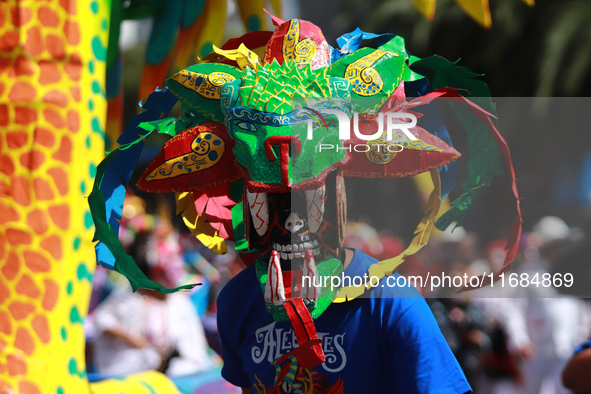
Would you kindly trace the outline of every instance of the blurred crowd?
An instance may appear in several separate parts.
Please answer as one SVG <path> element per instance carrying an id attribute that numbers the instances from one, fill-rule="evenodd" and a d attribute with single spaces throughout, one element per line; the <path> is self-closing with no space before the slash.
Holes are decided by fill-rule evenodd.
<path id="1" fill-rule="evenodd" d="M 159 205 L 154 214 L 146 213 L 146 202 L 137 196 L 128 195 L 123 209 L 119 238 L 125 250 L 134 260 L 139 268 L 149 279 L 169 288 L 191 283 L 201 283 L 189 292 L 179 292 L 165 294 L 143 289 L 133 292 L 130 285 L 122 275 L 98 266 L 95 274 L 86 329 L 87 344 L 86 351 L 89 379 L 96 380 L 150 370 L 157 370 L 171 377 L 187 376 L 206 372 L 221 365 L 221 359 L 218 355 L 221 351 L 217 337 L 215 300 L 224 284 L 245 266 L 232 251 L 223 256 L 217 256 L 199 243 L 195 237 L 188 233 L 181 234 L 180 227 L 173 224 L 169 206 L 164 203 Z"/>
<path id="2" fill-rule="evenodd" d="M 509 273 L 535 275 L 572 274 L 574 279 L 568 288 L 564 282 L 527 283 L 506 281 L 474 290 L 432 288 L 428 282 L 416 287 L 427 299 L 442 332 L 477 394 L 514 393 L 539 394 L 570 393 L 563 383 L 562 374 L 575 349 L 591 337 L 591 306 L 586 284 L 591 277 L 586 263 L 591 239 L 583 230 L 571 228 L 558 217 L 544 217 L 533 226 L 533 230 L 522 237 L 519 254 Z M 201 373 L 220 366 L 222 361 L 216 326 L 216 298 L 223 286 L 245 266 L 231 249 L 225 256 L 214 255 L 189 234 L 175 228 L 166 207 L 153 214 L 146 213 L 144 201 L 129 195 L 123 210 L 120 237 L 123 246 L 149 278 L 169 287 L 190 283 L 203 283 L 190 291 L 163 295 L 145 289 L 134 293 L 121 275 L 100 268 L 96 271 L 87 329 L 87 363 L 90 372 L 103 377 L 155 369 L 174 377 Z M 396 271 L 402 275 L 426 278 L 433 275 L 478 276 L 502 272 L 506 254 L 504 240 L 496 240 L 483 245 L 476 234 L 454 226 L 447 231 L 434 233 L 428 245 L 415 255 L 409 257 Z M 387 231 L 379 232 L 366 223 L 349 222 L 344 244 L 381 260 L 396 256 L 404 250 L 403 242 Z"/>
<path id="3" fill-rule="evenodd" d="M 549 216 L 540 219 L 521 239 L 519 255 L 510 269 L 505 272 L 504 280 L 489 284 L 495 273 L 504 272 L 506 240 L 496 240 L 481 246 L 477 234 L 466 231 L 461 227 L 434 234 L 428 245 L 396 269 L 403 276 L 424 278 L 446 275 L 452 277 L 484 277 L 489 285 L 478 289 L 432 287 L 427 280 L 418 290 L 426 297 L 441 330 L 476 393 L 493 394 L 537 394 L 572 393 L 571 389 L 585 388 L 585 392 L 591 392 L 591 379 L 588 374 L 589 360 L 586 373 L 578 376 L 587 386 L 581 386 L 568 378 L 565 367 L 577 349 L 591 337 L 591 306 L 588 285 L 591 274 L 588 263 L 589 236 L 582 229 L 570 228 L 561 218 Z M 346 244 L 382 260 L 403 251 L 403 243 L 385 232 L 380 234 L 365 223 L 349 223 Z M 508 282 L 509 274 L 516 279 Z M 573 278 L 567 283 L 564 277 Z"/>

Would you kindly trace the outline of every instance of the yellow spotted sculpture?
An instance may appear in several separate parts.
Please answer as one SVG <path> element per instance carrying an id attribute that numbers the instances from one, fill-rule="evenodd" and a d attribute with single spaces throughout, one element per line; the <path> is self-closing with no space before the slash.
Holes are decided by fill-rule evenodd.
<path id="1" fill-rule="evenodd" d="M 150 372 L 118 380 L 88 384 L 84 355 L 85 336 L 83 324 L 88 307 L 95 264 L 93 242 L 93 222 L 86 202 L 98 164 L 104 156 L 104 133 L 106 117 L 105 64 L 110 2 L 83 0 L 19 1 L 11 0 L 0 3 L 0 392 L 17 394 L 154 393 L 178 393 L 176 387 L 162 374 Z"/>

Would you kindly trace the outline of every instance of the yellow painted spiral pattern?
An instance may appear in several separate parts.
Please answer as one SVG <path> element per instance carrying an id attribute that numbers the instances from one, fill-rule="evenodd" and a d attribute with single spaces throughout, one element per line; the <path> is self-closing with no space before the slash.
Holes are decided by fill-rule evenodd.
<path id="1" fill-rule="evenodd" d="M 388 54 L 387 52 L 380 50 L 375 50 L 375 51 L 365 56 L 350 64 L 346 69 L 345 74 L 345 78 L 349 80 L 355 93 L 362 96 L 372 96 L 382 91 L 383 85 L 383 80 L 377 71 L 371 66 L 380 58 Z"/>
<path id="2" fill-rule="evenodd" d="M 292 61 L 298 64 L 311 64 L 317 52 L 317 48 L 311 39 L 307 38 L 299 42 L 300 36 L 300 31 L 299 20 L 295 19 L 290 22 L 290 23 L 287 33 L 284 37 L 283 44 L 283 53 L 284 61 Z"/>
<path id="3" fill-rule="evenodd" d="M 171 79 L 179 83 L 183 86 L 196 92 L 200 95 L 206 98 L 220 100 L 220 90 L 221 86 L 236 79 L 235 77 L 228 73 L 222 72 L 214 72 L 207 74 L 193 72 L 186 70 L 182 70 L 171 77 Z"/>

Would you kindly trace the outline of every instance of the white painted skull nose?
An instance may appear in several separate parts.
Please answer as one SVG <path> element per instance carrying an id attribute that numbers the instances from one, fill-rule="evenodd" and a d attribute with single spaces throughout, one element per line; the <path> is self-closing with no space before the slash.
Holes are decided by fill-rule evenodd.
<path id="1" fill-rule="evenodd" d="M 304 222 L 299 216 L 296 212 L 291 212 L 287 219 L 286 219 L 284 228 L 293 233 L 295 233 L 299 230 L 304 226 Z"/>

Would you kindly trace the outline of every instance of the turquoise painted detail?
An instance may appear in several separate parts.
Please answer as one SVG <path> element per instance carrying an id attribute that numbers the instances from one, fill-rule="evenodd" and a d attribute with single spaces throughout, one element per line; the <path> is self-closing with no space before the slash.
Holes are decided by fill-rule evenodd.
<path id="1" fill-rule="evenodd" d="M 106 61 L 107 51 L 107 50 L 98 36 L 93 37 L 93 38 L 91 43 L 93 52 L 94 55 L 97 60 L 102 62 Z"/>
<path id="2" fill-rule="evenodd" d="M 78 267 L 77 270 L 77 278 L 80 280 L 85 279 L 89 281 L 90 282 L 92 282 L 93 275 L 92 272 L 90 272 L 85 264 L 86 263 L 81 262 Z"/>
<path id="3" fill-rule="evenodd" d="M 81 238 L 80 237 L 76 237 L 74 240 L 73 245 L 74 250 L 78 250 L 80 246 L 81 240 Z"/>
<path id="4" fill-rule="evenodd" d="M 84 213 L 84 225 L 86 229 L 87 229 L 91 228 L 94 224 L 90 210 Z"/>
<path id="5" fill-rule="evenodd" d="M 261 23 L 260 18 L 256 15 L 252 15 L 252 16 L 248 18 L 247 25 L 248 30 L 251 31 L 257 31 L 261 30 Z"/>
<path id="6" fill-rule="evenodd" d="M 91 163 L 89 167 L 89 173 L 91 178 L 94 178 L 96 175 L 97 168 L 95 164 L 93 163 Z"/>

